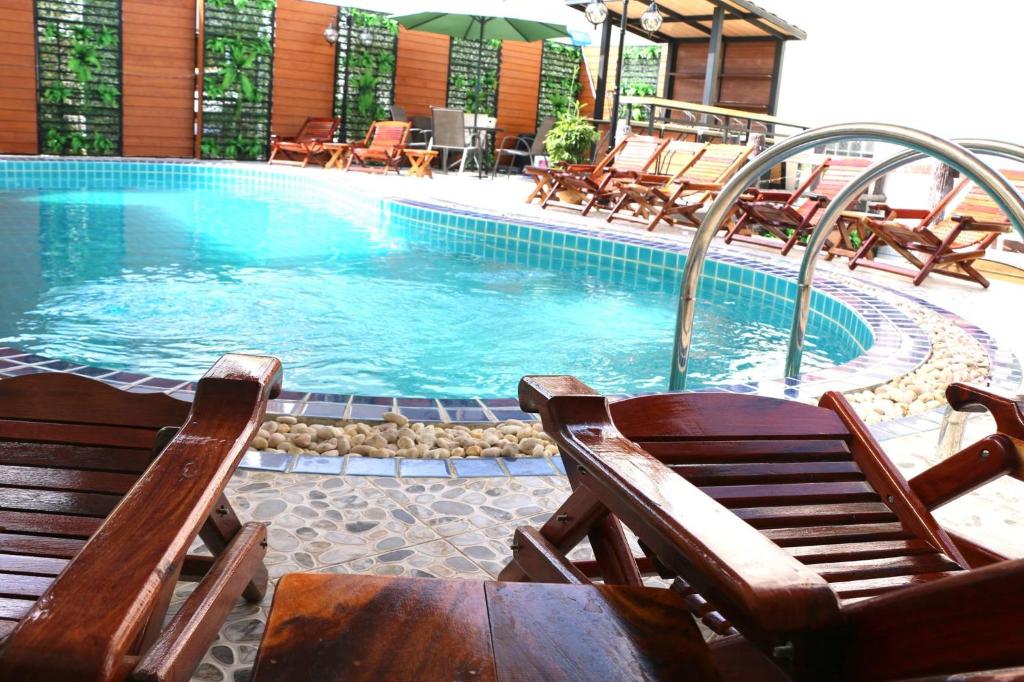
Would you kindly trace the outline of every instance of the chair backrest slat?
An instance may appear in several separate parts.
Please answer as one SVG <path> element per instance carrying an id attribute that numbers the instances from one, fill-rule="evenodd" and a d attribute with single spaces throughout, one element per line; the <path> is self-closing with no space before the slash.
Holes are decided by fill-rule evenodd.
<path id="1" fill-rule="evenodd" d="M 328 141 L 333 139 L 336 130 L 340 122 L 338 118 L 312 118 L 307 118 L 295 139 L 300 142 L 311 141 Z"/>
<path id="2" fill-rule="evenodd" d="M 438 146 L 462 148 L 466 146 L 465 120 L 464 111 L 460 109 L 434 108 L 432 112 L 432 132 L 434 144 Z"/>
<path id="3" fill-rule="evenodd" d="M 711 183 L 720 184 L 727 180 L 735 171 L 745 163 L 754 150 L 752 146 L 733 144 L 711 144 L 693 166 L 686 171 L 680 180 L 699 183 Z"/>
<path id="4" fill-rule="evenodd" d="M 549 116 L 542 119 L 530 149 L 530 154 L 534 156 L 541 156 L 546 155 L 546 148 L 544 143 L 548 134 L 556 122 L 556 117 Z"/>
<path id="5" fill-rule="evenodd" d="M 969 216 L 980 221 L 998 222 L 1009 223 L 1008 219 L 1003 211 L 988 194 L 985 190 L 972 182 L 969 190 L 957 207 L 951 212 L 956 215 Z M 1012 183 L 1020 192 L 1024 195 L 1024 171 L 1016 170 L 999 170 L 1000 174 Z"/>
<path id="6" fill-rule="evenodd" d="M 821 195 L 830 199 L 834 197 L 853 180 L 874 163 L 873 159 L 852 157 L 846 158 L 833 158 L 828 160 L 827 165 L 816 184 L 811 191 L 815 194 Z"/>
<path id="7" fill-rule="evenodd" d="M 384 151 L 396 146 L 402 145 L 405 141 L 411 124 L 407 122 L 391 121 L 376 121 L 372 125 L 368 135 L 369 141 L 367 146 L 370 150 L 379 151 Z"/>
<path id="8" fill-rule="evenodd" d="M 694 141 L 674 140 L 667 145 L 662 154 L 662 164 L 659 170 L 659 174 L 675 176 L 691 167 L 697 158 L 701 156 L 710 145 L 708 144 Z"/>
<path id="9" fill-rule="evenodd" d="M 632 135 L 626 138 L 610 164 L 618 171 L 645 171 L 653 164 L 659 151 L 668 143 L 664 140 L 651 136 Z"/>

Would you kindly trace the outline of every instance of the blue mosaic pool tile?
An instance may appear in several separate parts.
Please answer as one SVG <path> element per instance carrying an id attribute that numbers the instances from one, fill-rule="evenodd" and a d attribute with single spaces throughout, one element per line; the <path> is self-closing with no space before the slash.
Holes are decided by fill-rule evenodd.
<path id="1" fill-rule="evenodd" d="M 345 475 L 393 477 L 397 475 L 397 460 L 394 458 L 373 458 L 357 456 L 346 456 L 346 460 Z"/>
<path id="2" fill-rule="evenodd" d="M 508 475 L 495 458 L 473 458 L 463 459 L 462 458 L 450 460 L 456 477 L 466 478 L 483 477 L 504 477 Z"/>
<path id="3" fill-rule="evenodd" d="M 399 475 L 404 478 L 419 477 L 450 478 L 450 475 L 446 460 L 416 459 L 402 458 L 398 460 L 399 464 Z"/>
<path id="4" fill-rule="evenodd" d="M 559 455 L 551 457 L 551 462 L 557 471 L 562 475 L 566 475 L 566 471 L 565 464 L 563 458 Z"/>
<path id="5" fill-rule="evenodd" d="M 268 401 L 267 408 L 267 413 L 278 415 L 291 415 L 299 405 L 297 402 L 277 399 Z"/>
<path id="6" fill-rule="evenodd" d="M 445 410 L 450 421 L 454 423 L 476 423 L 489 422 L 493 421 L 487 413 L 482 409 L 478 408 L 456 407 L 446 407 Z"/>
<path id="7" fill-rule="evenodd" d="M 4 371 L 5 375 L 10 376 L 21 376 L 29 374 L 45 373 L 47 370 L 43 368 L 32 366 L 20 366 Z"/>
<path id="8" fill-rule="evenodd" d="M 255 451 L 250 450 L 243 457 L 239 465 L 240 468 L 279 472 L 280 473 L 285 473 L 292 461 L 292 456 L 287 454 Z"/>
<path id="9" fill-rule="evenodd" d="M 186 383 L 185 381 L 155 377 L 151 377 L 142 382 L 140 385 L 146 387 L 153 387 L 163 389 L 171 389 L 176 388 Z"/>
<path id="10" fill-rule="evenodd" d="M 400 408 L 405 407 L 431 407 L 436 408 L 436 402 L 434 399 L 424 398 L 420 398 L 398 397 L 395 401 Z"/>
<path id="11" fill-rule="evenodd" d="M 400 413 L 411 421 L 416 422 L 437 422 L 442 421 L 440 410 L 436 407 L 414 407 L 400 406 L 398 409 Z"/>
<path id="12" fill-rule="evenodd" d="M 340 419 L 344 418 L 347 404 L 339 402 L 318 402 L 307 402 L 302 408 L 302 416 L 309 417 L 331 419 Z"/>
<path id="13" fill-rule="evenodd" d="M 303 473 L 327 475 L 341 475 L 344 464 L 344 457 L 322 457 L 303 455 L 298 455 L 294 464 L 291 470 L 292 473 Z"/>
<path id="14" fill-rule="evenodd" d="M 124 383 L 134 383 L 144 379 L 150 378 L 146 375 L 129 372 L 124 372 L 122 371 L 105 378 L 109 381 Z"/>
<path id="15" fill-rule="evenodd" d="M 511 476 L 535 476 L 554 475 L 557 473 L 548 459 L 544 457 L 531 457 L 529 458 L 503 458 L 502 461 Z"/>
<path id="16" fill-rule="evenodd" d="M 353 402 L 350 407 L 349 419 L 356 420 L 380 420 L 383 414 L 392 410 L 391 405 L 378 405 L 357 403 Z"/>
<path id="17" fill-rule="evenodd" d="M 490 408 L 491 413 L 500 421 L 511 419 L 517 419 L 523 421 L 536 421 L 539 417 L 534 414 L 525 412 L 516 408 Z"/>
<path id="18" fill-rule="evenodd" d="M 0 357 L 8 357 L 20 355 L 24 355 L 24 351 L 20 349 L 8 347 L 2 347 L 0 350 Z"/>
<path id="19" fill-rule="evenodd" d="M 346 394 L 316 393 L 309 393 L 307 399 L 308 402 L 327 402 L 348 404 L 350 396 Z"/>
<path id="20" fill-rule="evenodd" d="M 389 409 L 394 405 L 394 399 L 389 397 L 355 395 L 354 395 L 353 395 L 352 400 L 353 404 L 363 404 L 370 405 L 385 406 Z"/>

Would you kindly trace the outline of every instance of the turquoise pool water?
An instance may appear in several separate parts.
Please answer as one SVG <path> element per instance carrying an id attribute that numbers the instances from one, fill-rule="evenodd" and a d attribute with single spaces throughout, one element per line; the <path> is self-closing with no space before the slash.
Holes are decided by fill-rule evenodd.
<path id="1" fill-rule="evenodd" d="M 556 248 L 496 242 L 490 250 L 473 249 L 464 237 L 442 238 L 418 221 L 390 215 L 379 200 L 347 203 L 294 194 L 282 202 L 277 193 L 257 190 L 191 187 L 174 189 L 17 189 L 0 192 L 0 228 L 8 258 L 0 273 L 0 342 L 52 357 L 175 378 L 192 379 L 226 351 L 274 353 L 284 360 L 287 387 L 309 391 L 436 397 L 510 397 L 524 373 L 573 373 L 605 392 L 638 392 L 666 388 L 679 270 L 595 264 L 585 267 Z M 705 284 L 690 385 L 708 385 L 779 377 L 783 363 L 791 308 L 776 297 L 718 282 Z M 864 351 L 849 333 L 817 316 L 812 318 L 805 370 L 845 362 Z"/>

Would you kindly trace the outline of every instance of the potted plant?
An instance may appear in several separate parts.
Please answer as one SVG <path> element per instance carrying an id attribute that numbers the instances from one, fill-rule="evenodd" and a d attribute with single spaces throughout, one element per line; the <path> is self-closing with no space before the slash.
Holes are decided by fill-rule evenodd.
<path id="1" fill-rule="evenodd" d="M 575 102 L 561 113 L 545 139 L 545 146 L 550 162 L 556 166 L 582 163 L 588 160 L 592 146 L 600 139 L 598 132 L 591 123 L 581 116 L 579 102 Z M 565 201 L 579 203 L 581 199 L 576 193 L 559 192 L 559 197 Z"/>

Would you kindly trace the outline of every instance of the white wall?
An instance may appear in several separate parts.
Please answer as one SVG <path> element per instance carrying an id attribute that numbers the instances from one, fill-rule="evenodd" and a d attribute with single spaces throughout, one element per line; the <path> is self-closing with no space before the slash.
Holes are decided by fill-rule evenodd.
<path id="1" fill-rule="evenodd" d="M 947 137 L 988 137 L 1024 144 L 1024 52 L 1024 4 L 1015 0 L 855 0 L 772 0 L 761 4 L 808 32 L 807 41 L 787 43 L 781 87 L 779 117 L 811 125 L 857 121 L 876 121 L 904 124 Z"/>

